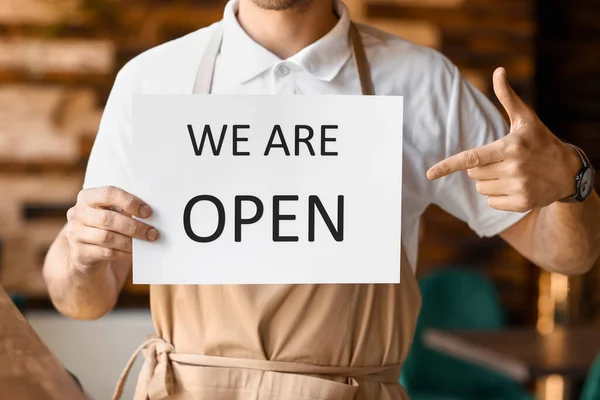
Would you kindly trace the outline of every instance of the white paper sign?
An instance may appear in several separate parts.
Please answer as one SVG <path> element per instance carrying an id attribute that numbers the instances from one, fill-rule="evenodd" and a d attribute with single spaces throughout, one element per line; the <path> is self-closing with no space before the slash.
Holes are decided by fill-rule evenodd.
<path id="1" fill-rule="evenodd" d="M 151 206 L 155 214 L 147 222 L 158 229 L 161 238 L 155 243 L 134 240 L 133 282 L 142 284 L 398 283 L 400 278 L 403 98 L 383 96 L 303 96 L 139 95 L 133 99 L 133 192 Z"/>

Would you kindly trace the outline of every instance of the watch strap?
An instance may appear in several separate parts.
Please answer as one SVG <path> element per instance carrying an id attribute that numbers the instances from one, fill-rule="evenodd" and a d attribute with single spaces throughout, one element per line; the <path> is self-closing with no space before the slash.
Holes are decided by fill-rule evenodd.
<path id="1" fill-rule="evenodd" d="M 591 167 L 591 163 L 589 159 L 585 153 L 578 147 L 570 143 L 566 143 L 574 149 L 578 155 L 581 161 L 582 165 L 575 178 L 576 182 L 575 183 L 576 188 L 574 194 L 565 198 L 559 200 L 559 202 L 566 203 L 571 203 L 582 202 L 586 199 L 581 196 L 580 188 L 580 184 L 585 172 Z"/>

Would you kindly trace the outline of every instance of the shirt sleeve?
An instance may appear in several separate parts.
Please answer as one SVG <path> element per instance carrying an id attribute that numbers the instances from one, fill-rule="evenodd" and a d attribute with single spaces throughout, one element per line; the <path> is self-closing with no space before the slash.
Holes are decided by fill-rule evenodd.
<path id="1" fill-rule="evenodd" d="M 84 189 L 105 186 L 114 186 L 130 192 L 132 184 L 132 175 L 128 156 L 132 145 L 131 102 L 133 93 L 131 75 L 129 65 L 127 65 L 118 73 L 106 104 L 88 162 L 83 185 Z"/>
<path id="2" fill-rule="evenodd" d="M 462 77 L 455 66 L 452 67 L 453 75 L 446 126 L 445 157 L 449 157 L 462 151 L 482 146 L 502 138 L 507 133 L 509 128 L 500 112 L 492 102 Z M 475 181 L 469 178 L 465 171 L 461 171 L 442 178 L 438 182 L 435 192 L 433 202 L 449 213 L 466 222 L 481 237 L 495 236 L 514 224 L 524 217 L 527 213 L 515 213 L 496 210 L 488 205 L 487 198 L 476 191 Z"/>

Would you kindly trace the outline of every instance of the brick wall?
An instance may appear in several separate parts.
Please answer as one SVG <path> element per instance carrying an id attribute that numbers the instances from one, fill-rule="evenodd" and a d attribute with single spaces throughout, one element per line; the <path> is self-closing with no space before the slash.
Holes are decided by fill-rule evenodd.
<path id="1" fill-rule="evenodd" d="M 102 109 L 116 72 L 127 60 L 148 48 L 219 20 L 222 12 L 222 1 L 90 0 L 51 2 L 43 0 L 0 0 L 0 185 L 2 192 L 0 199 L 0 277 L 6 287 L 44 296 L 45 290 L 39 274 L 45 250 L 64 221 L 64 214 L 73 202 L 81 184 L 86 161 Z M 534 54 L 533 50 L 535 25 L 532 0 L 389 0 L 384 3 L 374 0 L 347 0 L 353 18 L 379 27 L 421 44 L 439 49 L 457 63 L 464 75 L 485 93 L 491 95 L 491 73 L 497 65 L 505 66 L 517 91 L 529 102 L 533 97 Z M 535 316 L 536 270 L 497 239 L 479 240 L 467 227 L 436 208 L 431 208 L 424 217 L 425 234 L 421 251 L 419 270 L 421 274 L 448 264 L 465 264 L 489 273 L 496 280 L 513 320 L 518 323 L 531 323 Z M 127 285 L 128 293 L 145 293 L 146 288 Z"/>
<path id="2" fill-rule="evenodd" d="M 46 291 L 40 273 L 44 255 L 53 239 L 64 224 L 66 210 L 72 205 L 81 186 L 87 158 L 96 133 L 102 110 L 118 69 L 129 59 L 152 46 L 182 35 L 219 19 L 223 5 L 208 1 L 179 1 L 63 0 L 56 2 L 41 0 L 0 0 L 0 280 L 5 287 L 34 296 L 45 297 Z"/>

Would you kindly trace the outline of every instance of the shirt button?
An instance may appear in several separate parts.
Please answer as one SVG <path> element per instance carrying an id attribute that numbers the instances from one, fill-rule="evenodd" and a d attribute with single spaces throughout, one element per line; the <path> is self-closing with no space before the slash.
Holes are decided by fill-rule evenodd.
<path id="1" fill-rule="evenodd" d="M 290 70 L 287 66 L 283 65 L 279 65 L 276 70 L 277 75 L 281 76 L 285 76 L 289 74 Z"/>

